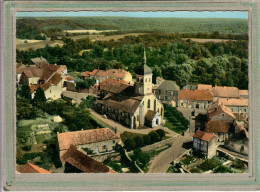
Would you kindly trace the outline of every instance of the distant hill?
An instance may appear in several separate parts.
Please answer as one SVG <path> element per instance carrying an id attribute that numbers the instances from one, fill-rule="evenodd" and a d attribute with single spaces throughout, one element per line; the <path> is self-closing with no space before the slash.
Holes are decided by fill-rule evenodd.
<path id="1" fill-rule="evenodd" d="M 232 34 L 240 34 L 248 32 L 248 20 L 246 19 L 215 18 L 140 18 L 118 17 L 76 17 L 70 18 L 65 17 L 61 18 L 17 18 L 17 35 L 21 37 L 26 33 L 37 33 L 56 30 L 60 31 L 63 30 L 76 30 L 85 29 L 108 30 L 131 31 L 152 31 L 170 33 L 191 33 L 204 32 L 211 33 L 214 31 L 218 31 L 219 33 Z"/>

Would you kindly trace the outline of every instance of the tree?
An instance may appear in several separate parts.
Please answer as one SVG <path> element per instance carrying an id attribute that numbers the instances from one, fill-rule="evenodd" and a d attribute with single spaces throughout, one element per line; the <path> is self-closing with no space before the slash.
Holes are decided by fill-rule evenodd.
<path id="1" fill-rule="evenodd" d="M 135 148 L 136 144 L 134 140 L 135 139 L 129 138 L 127 139 L 126 139 L 124 143 L 125 147 L 127 150 L 128 151 L 133 150 Z"/>
<path id="2" fill-rule="evenodd" d="M 29 100 L 30 102 L 31 98 L 31 95 L 29 86 L 27 84 L 23 84 L 18 92 L 19 95 L 24 98 Z"/>
<path id="3" fill-rule="evenodd" d="M 156 133 L 158 133 L 158 136 L 159 134 L 161 141 L 162 139 L 165 135 L 165 131 L 163 129 L 160 129 L 156 130 Z"/>
<path id="4" fill-rule="evenodd" d="M 148 132 L 150 133 L 148 134 L 150 138 L 150 143 L 154 143 L 160 141 L 160 137 L 159 134 L 154 131 L 150 131 L 152 132 Z"/>
<path id="5" fill-rule="evenodd" d="M 44 92 L 41 88 L 37 88 L 39 89 L 36 89 L 36 92 L 33 100 L 35 104 L 36 103 L 46 102 L 47 100 L 45 96 Z"/>
<path id="6" fill-rule="evenodd" d="M 144 145 L 149 145 L 150 143 L 150 139 L 149 135 L 144 135 L 143 137 Z"/>

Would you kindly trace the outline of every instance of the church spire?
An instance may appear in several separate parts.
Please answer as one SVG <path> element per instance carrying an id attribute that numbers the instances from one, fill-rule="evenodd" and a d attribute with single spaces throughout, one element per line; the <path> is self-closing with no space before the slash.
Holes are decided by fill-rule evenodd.
<path id="1" fill-rule="evenodd" d="M 146 56 L 145 47 L 144 45 L 143 52 L 143 65 L 146 65 Z"/>

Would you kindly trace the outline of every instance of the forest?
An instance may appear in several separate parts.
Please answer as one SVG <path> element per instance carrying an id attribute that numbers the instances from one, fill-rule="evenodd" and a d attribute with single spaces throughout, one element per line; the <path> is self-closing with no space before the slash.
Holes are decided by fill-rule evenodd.
<path id="1" fill-rule="evenodd" d="M 84 29 L 107 30 L 118 30 L 117 32 L 113 32 L 112 34 L 119 33 L 119 34 L 133 32 L 153 32 L 176 33 L 181 33 L 190 34 L 199 33 L 205 37 L 205 33 L 209 34 L 215 31 L 217 31 L 222 34 L 246 34 L 248 31 L 248 19 L 212 18 L 143 18 L 115 17 L 83 17 L 65 18 L 67 17 L 59 18 L 17 18 L 16 26 L 17 30 L 17 38 L 26 39 L 42 39 L 39 34 L 43 33 L 49 37 L 61 34 L 62 30 L 80 30 Z M 108 35 L 109 33 L 105 33 Z"/>
<path id="2" fill-rule="evenodd" d="M 128 70 L 135 78 L 135 71 L 142 61 L 142 50 L 145 45 L 147 57 L 147 65 L 151 67 L 153 71 L 153 80 L 154 84 L 157 76 L 161 76 L 165 79 L 176 81 L 178 85 L 182 87 L 189 83 L 200 83 L 225 86 L 235 86 L 241 89 L 248 89 L 248 40 L 237 40 L 225 42 L 211 42 L 201 43 L 195 42 L 189 39 L 183 41 L 178 34 L 152 33 L 138 36 L 127 36 L 117 41 L 91 41 L 88 38 L 75 41 L 69 38 L 63 37 L 64 47 L 57 46 L 53 47 L 47 46 L 41 49 L 25 51 L 21 51 L 17 50 L 17 62 L 28 64 L 32 63 L 29 59 L 41 56 L 45 58 L 51 63 L 55 63 L 59 65 L 66 65 L 69 71 L 78 71 L 82 72 L 88 70 L 92 70 L 96 68 L 100 69 L 121 68 Z M 82 56 L 78 54 L 82 50 L 90 50 L 83 53 Z"/>

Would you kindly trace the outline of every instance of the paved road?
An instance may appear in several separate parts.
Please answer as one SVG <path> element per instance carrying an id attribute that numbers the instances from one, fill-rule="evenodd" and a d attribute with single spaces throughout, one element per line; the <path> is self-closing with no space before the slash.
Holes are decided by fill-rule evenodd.
<path id="1" fill-rule="evenodd" d="M 188 150 L 189 149 L 187 149 L 183 147 L 183 143 L 189 142 L 192 141 L 192 136 L 189 134 L 188 134 L 184 136 L 179 136 L 173 141 L 172 145 L 173 146 L 162 152 L 152 160 L 148 173 L 165 173 L 170 166 L 171 165 L 170 163 L 172 162 L 182 154 Z"/>
<path id="2" fill-rule="evenodd" d="M 162 129 L 166 131 L 167 132 L 166 136 L 175 137 L 177 137 L 179 134 L 173 131 L 172 131 L 165 127 L 159 126 L 153 128 L 141 129 L 131 129 L 126 127 L 115 121 L 111 119 L 108 119 L 104 118 L 99 114 L 94 111 L 95 110 L 90 109 L 91 114 L 95 117 L 99 119 L 110 126 L 114 128 L 116 127 L 117 129 L 117 133 L 120 134 L 124 132 L 125 131 L 136 133 L 144 134 L 148 134 L 151 130 Z"/>

